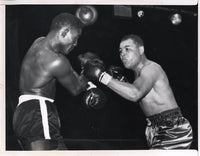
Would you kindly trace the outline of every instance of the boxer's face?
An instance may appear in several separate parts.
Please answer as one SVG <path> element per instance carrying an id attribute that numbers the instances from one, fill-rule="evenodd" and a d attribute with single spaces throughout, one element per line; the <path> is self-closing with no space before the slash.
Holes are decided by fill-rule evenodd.
<path id="1" fill-rule="evenodd" d="M 66 34 L 67 35 L 63 37 L 63 42 L 61 43 L 62 45 L 62 51 L 66 54 L 67 54 L 74 49 L 75 46 L 77 46 L 78 38 L 80 37 L 82 30 L 80 29 L 75 29 L 71 28 Z"/>
<path id="2" fill-rule="evenodd" d="M 119 52 L 120 50 L 120 57 L 122 61 L 122 62 L 127 69 L 131 69 L 136 67 L 140 62 L 141 55 L 140 50 L 140 48 L 135 43 L 132 39 L 128 39 L 123 41 L 120 43 Z"/>

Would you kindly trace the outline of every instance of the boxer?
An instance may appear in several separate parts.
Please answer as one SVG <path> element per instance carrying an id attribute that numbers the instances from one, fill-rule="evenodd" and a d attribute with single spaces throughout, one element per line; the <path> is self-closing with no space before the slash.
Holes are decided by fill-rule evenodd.
<path id="1" fill-rule="evenodd" d="M 56 82 L 57 81 L 73 95 L 76 96 L 87 88 L 88 80 L 82 75 L 78 75 L 71 65 L 70 62 L 66 56 L 77 44 L 78 39 L 82 31 L 83 25 L 78 18 L 68 13 L 61 13 L 54 18 L 51 23 L 50 30 L 46 36 L 40 37 L 34 41 L 24 58 L 22 63 L 19 84 L 21 96 L 19 98 L 19 102 L 14 113 L 13 120 L 13 129 L 24 151 L 25 150 L 55 150 L 68 149 L 63 142 L 63 138 L 60 132 L 60 121 L 57 109 L 54 103 Z"/>
<path id="2" fill-rule="evenodd" d="M 119 49 L 120 55 L 121 60 L 125 68 L 132 70 L 135 76 L 135 79 L 133 83 L 125 82 L 115 78 L 106 72 L 105 68 L 103 63 L 92 61 L 86 63 L 84 67 L 84 75 L 89 79 L 93 81 L 99 81 L 124 98 L 133 102 L 138 102 L 147 120 L 147 125 L 145 133 L 147 141 L 148 147 L 151 149 L 189 149 L 191 145 L 193 139 L 193 135 L 192 128 L 189 121 L 182 115 L 181 110 L 177 103 L 171 87 L 170 86 L 168 78 L 165 72 L 160 65 L 153 61 L 148 59 L 145 55 L 144 50 L 144 45 L 143 41 L 139 36 L 132 34 L 123 37 L 120 43 Z"/>

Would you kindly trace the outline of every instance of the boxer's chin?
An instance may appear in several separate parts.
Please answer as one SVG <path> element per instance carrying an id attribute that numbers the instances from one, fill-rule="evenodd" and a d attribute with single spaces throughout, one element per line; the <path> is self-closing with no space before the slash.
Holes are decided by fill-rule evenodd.
<path id="1" fill-rule="evenodd" d="M 123 62 L 124 67 L 128 69 L 130 68 L 130 66 L 127 62 Z"/>

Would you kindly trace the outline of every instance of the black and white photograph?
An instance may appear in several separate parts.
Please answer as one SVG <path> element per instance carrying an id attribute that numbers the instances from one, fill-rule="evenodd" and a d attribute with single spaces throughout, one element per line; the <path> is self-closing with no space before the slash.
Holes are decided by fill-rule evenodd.
<path id="1" fill-rule="evenodd" d="M 125 5 L 111 4 L 107 5 L 99 4 L 70 4 L 40 5 L 19 4 L 17 5 L 5 5 L 5 89 L 5 151 L 32 151 L 61 150 L 72 151 L 133 150 L 198 150 L 198 5 Z"/>

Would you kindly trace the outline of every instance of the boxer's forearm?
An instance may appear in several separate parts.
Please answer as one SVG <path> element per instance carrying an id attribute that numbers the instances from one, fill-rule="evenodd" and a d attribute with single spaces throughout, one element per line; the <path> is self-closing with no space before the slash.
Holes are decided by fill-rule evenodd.
<path id="1" fill-rule="evenodd" d="M 139 100 L 139 92 L 137 88 L 132 84 L 124 82 L 121 82 L 115 79 L 111 79 L 107 85 L 107 87 L 108 87 L 115 92 L 124 98 L 131 101 L 135 102 Z"/>
<path id="2" fill-rule="evenodd" d="M 71 82 L 74 84 L 70 84 L 74 86 L 72 90 L 72 94 L 75 95 L 79 95 L 82 91 L 86 90 L 87 82 L 88 82 L 87 77 L 86 79 L 83 75 L 79 75 L 76 71 L 73 71 L 74 78 L 74 82 Z"/>
<path id="3" fill-rule="evenodd" d="M 87 79 L 82 75 L 81 74 L 78 78 L 78 86 L 77 91 L 79 95 L 81 92 L 86 90 L 87 88 L 88 79 Z"/>

